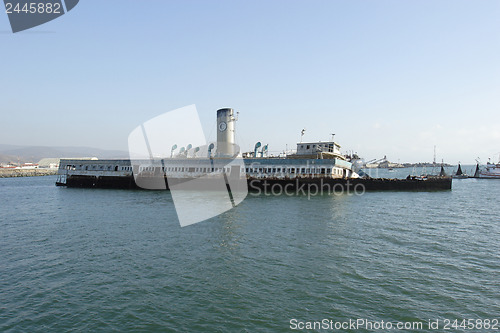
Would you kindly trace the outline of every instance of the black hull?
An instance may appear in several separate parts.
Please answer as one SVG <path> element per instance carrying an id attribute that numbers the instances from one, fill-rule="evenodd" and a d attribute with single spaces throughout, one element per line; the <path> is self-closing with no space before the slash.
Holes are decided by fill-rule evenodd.
<path id="1" fill-rule="evenodd" d="M 428 191 L 451 190 L 452 186 L 452 179 L 449 177 L 434 177 L 436 178 L 418 179 L 390 179 L 382 178 L 360 179 L 305 178 L 285 179 L 248 179 L 248 190 L 252 192 L 281 193 L 290 193 L 294 192 L 298 194 L 308 191 L 318 191 L 325 194 L 332 193 L 338 193 L 342 191 L 354 191 L 358 193 L 366 191 Z M 68 176 L 66 180 L 65 186 L 75 188 L 103 188 L 126 189 L 141 189 L 135 182 L 133 177 L 117 177 L 105 176 L 101 177 L 89 176 Z M 165 181 L 165 185 L 158 189 L 168 189 L 168 182 Z M 157 179 L 151 179 L 151 183 L 158 183 Z M 147 180 L 141 179 L 141 182 L 147 182 Z M 56 184 L 59 186 L 63 184 Z"/>

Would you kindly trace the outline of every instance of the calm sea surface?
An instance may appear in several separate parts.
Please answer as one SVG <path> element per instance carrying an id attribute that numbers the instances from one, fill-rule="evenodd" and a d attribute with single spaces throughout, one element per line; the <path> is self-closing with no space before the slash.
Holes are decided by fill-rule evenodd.
<path id="1" fill-rule="evenodd" d="M 337 323 L 360 319 L 376 323 L 422 323 L 422 329 L 391 330 L 411 332 L 477 332 L 481 329 L 451 328 L 454 319 L 500 320 L 500 180 L 453 180 L 453 190 L 438 192 L 378 192 L 355 196 L 346 195 L 278 197 L 250 196 L 234 209 L 205 222 L 180 228 L 169 192 L 57 188 L 54 184 L 56 177 L 45 177 L 0 179 L 0 332 L 127 331 L 190 332 L 291 332 L 294 327 L 325 319 Z M 405 176 L 412 170 L 380 171 L 379 176 Z M 349 328 L 336 331 L 388 332 L 365 327 L 355 330 Z M 438 319 L 439 329 L 434 331 L 427 326 Z M 445 321 L 450 320 L 450 330 L 444 330 Z"/>

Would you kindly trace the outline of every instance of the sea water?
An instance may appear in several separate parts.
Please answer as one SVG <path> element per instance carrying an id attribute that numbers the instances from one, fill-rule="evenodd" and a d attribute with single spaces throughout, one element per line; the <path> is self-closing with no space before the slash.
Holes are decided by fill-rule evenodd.
<path id="1" fill-rule="evenodd" d="M 124 331 L 193 332 L 284 332 L 299 331 L 386 332 L 390 323 L 393 332 L 476 332 L 500 319 L 500 223 L 499 214 L 500 180 L 454 179 L 452 191 L 420 192 L 374 192 L 361 195 L 283 196 L 250 195 L 237 207 L 205 222 L 181 228 L 169 192 L 161 191 L 56 188 L 54 176 L 0 179 L 0 332 Z M 406 175 L 413 170 L 380 171 L 379 176 Z M 471 329 L 457 324 L 474 325 Z"/>

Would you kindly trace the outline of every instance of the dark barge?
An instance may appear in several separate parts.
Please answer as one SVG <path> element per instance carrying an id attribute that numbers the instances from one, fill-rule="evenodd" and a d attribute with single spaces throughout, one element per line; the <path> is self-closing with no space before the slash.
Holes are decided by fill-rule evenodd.
<path id="1" fill-rule="evenodd" d="M 353 191 L 357 193 L 367 191 L 429 191 L 452 190 L 452 178 L 435 176 L 421 177 L 409 177 L 405 179 L 373 178 L 349 178 L 309 177 L 280 178 L 268 177 L 253 177 L 246 175 L 247 191 L 277 194 L 286 193 L 294 193 L 299 194 L 305 191 L 313 191 L 327 194 Z M 194 178 L 168 178 L 163 174 L 135 175 L 131 173 L 129 174 L 112 175 L 113 171 L 102 171 L 97 174 L 76 174 L 66 170 L 60 170 L 59 177 L 55 185 L 76 188 L 148 189 L 170 190 L 169 184 L 187 183 Z M 197 183 L 192 190 L 212 189 L 215 183 L 224 177 L 205 180 L 204 184 Z M 231 174 L 229 169 L 229 179 L 231 179 Z"/>
<path id="2" fill-rule="evenodd" d="M 208 145 L 194 146 L 185 142 L 183 147 L 178 146 L 179 141 L 191 141 L 194 137 L 180 135 L 178 128 L 179 124 L 164 117 L 154 118 L 154 126 L 139 126 L 129 135 L 129 148 L 132 160 L 64 159 L 60 161 L 57 185 L 71 187 L 171 190 L 218 190 L 264 192 L 270 191 L 274 194 L 291 192 L 315 191 L 331 193 L 341 191 L 422 191 L 451 190 L 452 178 L 435 176 L 421 177 L 409 177 L 405 179 L 363 178 L 356 172 L 349 158 L 341 153 L 339 143 L 332 141 L 298 142 L 296 152 L 275 156 L 269 155 L 268 146 L 257 142 L 252 152 L 241 152 L 235 141 L 235 123 L 238 117 L 231 108 L 217 110 L 217 141 Z M 182 119 L 190 112 L 184 110 L 177 120 Z M 172 137 L 164 134 L 179 134 Z"/>

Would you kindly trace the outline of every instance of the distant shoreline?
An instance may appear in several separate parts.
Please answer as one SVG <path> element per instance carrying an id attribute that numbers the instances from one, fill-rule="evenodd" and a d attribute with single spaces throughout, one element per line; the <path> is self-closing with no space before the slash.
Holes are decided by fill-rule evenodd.
<path id="1" fill-rule="evenodd" d="M 56 175 L 58 170 L 56 169 L 0 169 L 0 178 L 23 177 L 45 176 L 52 175 Z"/>

